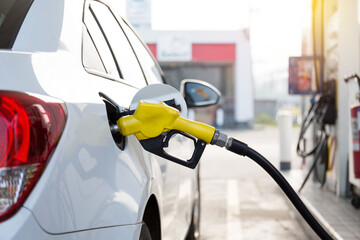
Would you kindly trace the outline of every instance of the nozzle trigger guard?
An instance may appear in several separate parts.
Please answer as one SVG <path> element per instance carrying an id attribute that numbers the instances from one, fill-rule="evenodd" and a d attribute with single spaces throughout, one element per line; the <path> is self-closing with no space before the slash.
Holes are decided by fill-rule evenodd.
<path id="1" fill-rule="evenodd" d="M 161 157 L 189 168 L 194 169 L 197 165 L 199 161 L 206 146 L 206 142 L 200 139 L 197 139 L 190 135 L 180 131 L 176 130 L 171 130 L 167 132 L 164 132 L 160 135 L 156 137 L 148 139 L 140 140 L 140 142 L 144 149 L 152 153 Z M 190 159 L 188 160 L 183 160 L 170 155 L 164 151 L 164 147 L 168 147 L 169 141 L 174 134 L 180 134 L 188 138 L 192 139 L 195 143 L 195 149 Z"/>

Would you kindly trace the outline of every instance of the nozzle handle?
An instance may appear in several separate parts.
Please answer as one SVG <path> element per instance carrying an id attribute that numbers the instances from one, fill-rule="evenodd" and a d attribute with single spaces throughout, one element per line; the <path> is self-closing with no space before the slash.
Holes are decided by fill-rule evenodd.
<path id="1" fill-rule="evenodd" d="M 157 137 L 148 139 L 140 140 L 140 142 L 144 149 L 150 152 L 166 159 L 187 167 L 193 169 L 196 167 L 203 153 L 206 146 L 206 142 L 200 139 L 196 139 L 190 135 L 180 131 L 174 130 L 163 133 Z M 180 159 L 168 154 L 164 149 L 169 146 L 169 142 L 171 137 L 176 134 L 180 134 L 194 141 L 195 149 L 190 159 Z"/>

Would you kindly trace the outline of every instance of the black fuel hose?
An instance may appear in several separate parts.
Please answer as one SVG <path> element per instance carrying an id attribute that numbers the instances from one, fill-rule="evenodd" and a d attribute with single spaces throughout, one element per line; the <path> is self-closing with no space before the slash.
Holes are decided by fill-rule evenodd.
<path id="1" fill-rule="evenodd" d="M 315 153 L 320 144 L 320 140 L 315 143 L 313 149 L 309 151 L 305 151 L 305 145 L 302 150 L 301 145 L 301 143 L 305 143 L 305 134 L 309 127 L 313 122 L 313 121 L 317 121 L 316 120 L 318 113 L 319 115 L 320 109 L 324 107 L 324 104 L 320 104 L 320 101 L 316 101 L 318 102 L 313 103 L 308 111 L 307 115 L 306 116 L 301 125 L 301 128 L 298 140 L 297 145 L 296 151 L 298 156 L 305 158 Z M 322 117 L 317 117 L 322 119 L 325 116 L 320 116 Z"/>
<path id="2" fill-rule="evenodd" d="M 240 155 L 248 157 L 253 160 L 265 170 L 275 181 L 280 187 L 298 211 L 306 221 L 309 225 L 321 239 L 326 240 L 331 240 L 333 239 L 313 216 L 310 212 L 297 194 L 284 177 L 268 160 L 256 151 L 249 147 L 244 143 L 240 141 L 230 137 L 226 145 L 226 149 Z"/>
<path id="3" fill-rule="evenodd" d="M 325 169 L 321 180 L 316 170 L 317 164 L 321 158 L 323 160 L 324 147 L 325 148 L 327 148 L 327 144 L 328 136 L 325 132 L 326 131 L 322 131 L 323 134 L 320 137 L 320 144 L 318 148 L 316 150 L 314 155 L 314 159 L 312 164 L 305 178 L 298 191 L 300 193 L 303 188 L 308 180 L 310 176 L 311 172 L 315 170 L 315 174 L 319 182 L 321 182 L 321 187 L 323 187 L 325 183 L 326 177 L 327 162 L 326 164 L 325 162 Z M 327 160 L 328 159 L 324 160 L 327 161 Z"/>

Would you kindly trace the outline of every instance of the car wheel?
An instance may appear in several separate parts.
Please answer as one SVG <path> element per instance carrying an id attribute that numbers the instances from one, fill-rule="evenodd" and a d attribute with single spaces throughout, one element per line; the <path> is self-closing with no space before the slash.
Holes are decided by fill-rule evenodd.
<path id="1" fill-rule="evenodd" d="M 149 230 L 146 224 L 144 223 L 143 223 L 140 234 L 139 240 L 151 240 L 152 238 Z"/>
<path id="2" fill-rule="evenodd" d="M 196 240 L 200 238 L 200 181 L 199 174 L 197 174 L 197 189 L 195 198 L 194 203 L 192 214 L 191 222 L 188 233 L 186 239 L 189 240 Z"/>

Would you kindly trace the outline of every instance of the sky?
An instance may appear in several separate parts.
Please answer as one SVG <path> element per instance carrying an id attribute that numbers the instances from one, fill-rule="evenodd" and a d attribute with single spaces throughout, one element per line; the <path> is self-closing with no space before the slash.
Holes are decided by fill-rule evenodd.
<path id="1" fill-rule="evenodd" d="M 251 50 L 253 65 L 253 77 L 255 81 L 255 93 L 256 97 L 269 98 L 276 96 L 282 96 L 287 95 L 288 63 L 289 56 L 301 56 L 302 29 L 306 28 L 310 21 L 310 15 L 306 16 L 304 0 L 282 0 L 262 1 L 258 0 L 256 5 L 252 8 L 250 29 L 251 41 Z"/>
<path id="2" fill-rule="evenodd" d="M 240 28 L 247 24 L 249 20 L 248 7 L 249 0 L 170 0 L 152 0 L 152 27 L 156 30 L 235 30 Z"/>

